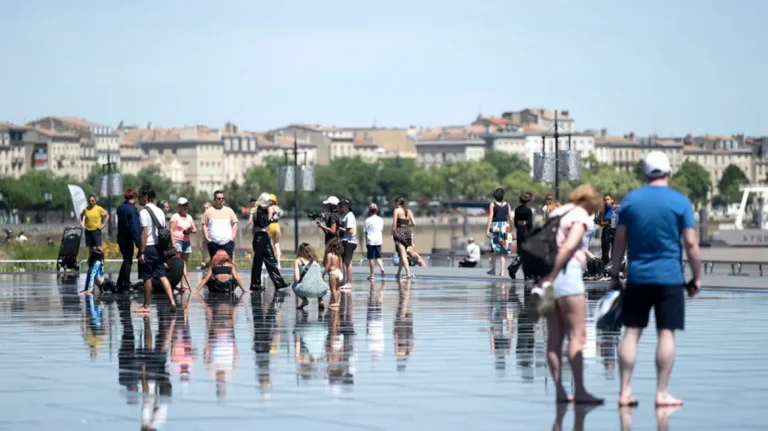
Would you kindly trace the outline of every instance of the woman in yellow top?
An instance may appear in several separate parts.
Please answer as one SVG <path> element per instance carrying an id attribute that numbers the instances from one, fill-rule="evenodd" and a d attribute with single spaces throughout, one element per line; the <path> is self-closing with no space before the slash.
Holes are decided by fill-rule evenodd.
<path id="1" fill-rule="evenodd" d="M 275 194 L 270 194 L 270 198 L 269 205 L 272 209 L 273 217 L 267 228 L 267 232 L 270 237 L 271 238 L 275 256 L 275 257 L 280 268 L 281 256 L 281 252 L 279 242 L 281 238 L 281 232 L 279 222 L 279 218 L 281 214 L 281 210 L 278 204 L 278 200 Z"/>

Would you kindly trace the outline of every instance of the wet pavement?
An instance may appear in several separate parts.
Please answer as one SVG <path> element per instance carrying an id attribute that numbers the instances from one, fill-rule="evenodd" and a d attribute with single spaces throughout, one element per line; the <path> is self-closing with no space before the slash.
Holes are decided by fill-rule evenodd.
<path id="1" fill-rule="evenodd" d="M 274 297 L 272 290 L 231 300 L 227 297 L 192 296 L 187 308 L 172 314 L 158 297 L 147 320 L 132 313 L 140 304 L 125 296 L 103 296 L 94 299 L 77 294 L 84 277 L 63 279 L 51 274 L 0 275 L 0 366 L 3 383 L 0 393 L 0 430 L 134 430 L 143 429 L 193 430 L 266 428 L 326 430 L 497 429 L 549 429 L 561 419 L 563 429 L 606 430 L 621 429 L 621 416 L 616 404 L 619 383 L 616 350 L 619 334 L 599 333 L 588 324 L 585 376 L 589 391 L 607 398 L 607 404 L 589 411 L 570 407 L 558 410 L 545 362 L 542 324 L 528 325 L 523 286 L 429 282 L 356 282 L 337 313 L 319 313 L 313 300 L 305 313 L 295 311 L 295 297 Z M 687 330 L 678 335 L 678 356 L 672 380 L 672 392 L 687 404 L 668 418 L 670 429 L 765 429 L 768 345 L 764 342 L 768 325 L 768 294 L 709 289 L 687 303 Z M 635 429 L 653 429 L 668 411 L 657 415 L 653 408 L 655 336 L 649 331 L 642 341 L 633 385 L 641 406 L 623 418 Z M 589 295 L 588 316 L 592 315 L 599 291 Z M 564 381 L 570 385 L 570 371 L 564 370 Z"/>

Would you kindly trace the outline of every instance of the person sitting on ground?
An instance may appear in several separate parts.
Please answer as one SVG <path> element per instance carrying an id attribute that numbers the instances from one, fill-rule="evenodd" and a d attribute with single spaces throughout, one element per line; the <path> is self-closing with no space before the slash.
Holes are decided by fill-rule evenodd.
<path id="1" fill-rule="evenodd" d="M 587 268 L 584 274 L 584 279 L 598 280 L 603 278 L 606 274 L 605 270 L 605 266 L 602 264 L 602 260 L 587 249 L 584 250 L 587 260 Z"/>
<path id="2" fill-rule="evenodd" d="M 165 266 L 166 276 L 174 293 L 182 292 L 187 290 L 191 290 L 191 283 L 188 276 L 186 263 L 184 261 L 179 255 L 175 255 L 167 260 L 164 265 Z M 163 287 L 160 280 L 152 279 L 152 287 L 153 291 L 162 291 Z M 139 281 L 132 285 L 132 290 L 138 290 L 143 288 L 143 282 Z"/>
<path id="3" fill-rule="evenodd" d="M 340 287 L 344 281 L 344 275 L 342 270 L 343 266 L 343 259 L 344 249 L 339 238 L 334 238 L 327 243 L 323 262 L 324 269 L 324 273 L 328 274 L 328 278 L 331 294 L 331 301 L 329 306 L 334 309 L 339 307 L 340 301 Z"/>
<path id="4" fill-rule="evenodd" d="M 479 246 L 475 242 L 474 238 L 468 238 L 468 243 L 466 247 L 466 257 L 459 262 L 459 267 L 466 268 L 475 268 L 479 262 L 480 258 L 481 251 Z"/>
<path id="5" fill-rule="evenodd" d="M 99 249 L 94 249 L 89 256 L 88 263 L 89 267 L 85 285 L 85 289 L 80 292 L 87 295 L 91 295 L 93 291 L 94 286 L 99 287 L 102 292 L 114 290 L 114 283 L 104 275 L 104 253 Z"/>
<path id="6" fill-rule="evenodd" d="M 297 309 L 302 309 L 309 303 L 307 298 L 317 298 L 319 310 L 323 311 L 324 307 L 322 298 L 328 292 L 329 288 L 328 284 L 323 280 L 323 268 L 318 261 L 314 250 L 308 243 L 303 243 L 298 247 L 297 257 L 294 264 L 294 282 L 292 287 L 296 295 L 301 299 L 301 303 Z"/>
<path id="7" fill-rule="evenodd" d="M 222 249 L 217 251 L 211 260 L 209 268 L 196 291 L 197 293 L 205 286 L 209 287 L 209 291 L 216 292 L 223 292 L 228 293 L 233 291 L 238 287 L 244 290 L 242 281 L 226 251 Z"/>

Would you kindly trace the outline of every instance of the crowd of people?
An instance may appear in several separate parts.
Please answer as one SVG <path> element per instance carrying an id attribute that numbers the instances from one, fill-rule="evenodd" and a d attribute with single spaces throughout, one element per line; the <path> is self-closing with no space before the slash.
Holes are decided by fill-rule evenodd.
<path id="1" fill-rule="evenodd" d="M 487 242 L 492 253 L 490 274 L 503 275 L 506 267 L 513 278 L 520 265 L 531 289 L 533 321 L 543 316 L 547 323 L 547 359 L 556 387 L 556 402 L 594 404 L 604 401 L 588 392 L 582 378 L 585 329 L 585 277 L 606 278 L 613 289 L 621 289 L 621 279 L 626 276 L 622 319 L 627 329 L 620 348 L 621 383 L 620 406 L 638 405 L 630 387 L 639 337 L 647 325 L 651 308 L 655 310 L 658 335 L 656 406 L 679 405 L 683 403 L 669 394 L 668 387 L 675 352 L 674 331 L 684 329 L 684 292 L 694 295 L 701 288 L 701 266 L 692 207 L 688 198 L 669 187 L 671 167 L 665 154 L 653 151 L 643 161 L 647 184 L 627 195 L 620 207 L 609 193 L 601 195 L 592 185 L 580 185 L 569 194 L 567 203 L 562 205 L 551 195 L 546 196 L 543 210 L 545 226 L 554 224 L 556 248 L 550 273 L 535 277 L 525 261 L 513 260 L 507 268 L 505 258 L 536 235 L 531 193 L 523 193 L 515 209 L 504 199 L 504 190 L 496 189 L 488 209 Z M 144 288 L 144 304 L 136 312 L 148 313 L 152 289 L 165 291 L 172 309 L 176 308 L 175 288 L 190 289 L 187 268 L 193 236 L 199 231 L 188 211 L 188 201 L 183 197 L 178 200 L 178 212 L 166 217 L 166 211 L 154 204 L 155 190 L 145 185 L 136 192 L 127 189 L 124 203 L 117 209 L 118 243 L 124 260 L 114 289 L 128 289 L 134 249 L 138 249 L 139 274 Z M 322 257 L 307 243 L 300 244 L 293 268 L 293 290 L 300 299 L 300 310 L 315 298 L 320 310 L 326 308 L 322 298 L 330 292 L 330 309 L 338 308 L 342 291 L 351 289 L 354 252 L 357 248 L 357 222 L 349 201 L 330 196 L 322 203 L 327 207 L 315 222 L 324 237 L 325 247 Z M 215 191 L 212 204 L 206 208 L 200 223 L 209 260 L 197 291 L 207 286 L 210 291 L 229 292 L 245 286 L 237 271 L 234 254 L 239 219 L 226 204 L 223 191 Z M 290 286 L 280 273 L 280 208 L 275 196 L 265 192 L 254 200 L 247 227 L 253 227 L 250 291 L 262 291 L 261 276 L 264 267 L 277 292 Z M 404 198 L 397 197 L 390 227 L 398 263 L 397 278 L 413 279 L 412 264 L 425 265 L 414 247 L 413 228 L 417 223 Z M 91 198 L 81 218 L 91 256 L 85 293 L 114 284 L 104 278 L 100 231 L 110 218 Z M 371 281 L 377 265 L 381 276 L 385 274 L 381 251 L 385 221 L 379 216 L 377 205 L 371 204 L 363 227 Z M 568 338 L 567 358 L 574 376 L 574 394 L 569 396 L 561 382 L 562 348 Z M 466 258 L 459 266 L 476 267 L 482 248 L 469 238 Z M 684 248 L 694 277 L 686 285 L 681 263 Z M 602 256 L 596 257 L 588 248 L 599 227 Z M 135 202 L 144 207 L 138 212 Z"/>

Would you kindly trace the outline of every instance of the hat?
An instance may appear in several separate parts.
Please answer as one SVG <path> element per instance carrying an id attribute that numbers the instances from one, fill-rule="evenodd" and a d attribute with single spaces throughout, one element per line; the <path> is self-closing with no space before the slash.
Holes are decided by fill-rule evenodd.
<path id="1" fill-rule="evenodd" d="M 369 206 L 369 211 L 374 212 L 374 211 L 378 211 L 378 207 L 375 203 L 371 203 Z"/>
<path id="2" fill-rule="evenodd" d="M 340 201 L 339 200 L 336 196 L 329 196 L 324 202 L 323 200 L 323 204 L 330 205 L 339 205 Z"/>
<path id="3" fill-rule="evenodd" d="M 275 202 L 277 205 L 278 201 L 278 200 L 275 194 L 270 194 L 269 197 L 270 195 L 270 200 Z"/>
<path id="4" fill-rule="evenodd" d="M 184 197 L 180 197 L 177 202 L 177 205 L 184 205 L 188 204 L 188 200 Z"/>
<path id="5" fill-rule="evenodd" d="M 351 206 L 351 204 L 350 200 L 346 199 L 342 199 L 340 202 L 340 205 Z"/>
<path id="6" fill-rule="evenodd" d="M 670 161 L 665 153 L 658 151 L 652 151 L 644 158 L 644 172 L 647 177 L 655 179 L 663 177 L 669 174 L 671 170 Z"/>

